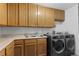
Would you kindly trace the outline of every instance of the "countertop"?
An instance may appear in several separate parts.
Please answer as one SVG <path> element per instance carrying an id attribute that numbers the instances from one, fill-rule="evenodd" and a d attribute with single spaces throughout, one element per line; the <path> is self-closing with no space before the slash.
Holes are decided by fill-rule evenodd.
<path id="1" fill-rule="evenodd" d="M 38 37 L 26 37 L 23 35 L 11 35 L 13 36 L 8 36 L 0 37 L 0 51 L 4 48 L 10 43 L 14 40 L 23 39 L 34 39 L 32 38 L 36 39 L 39 38 L 37 39 L 42 38 L 48 38 L 46 36 L 40 37 L 36 36 Z"/>

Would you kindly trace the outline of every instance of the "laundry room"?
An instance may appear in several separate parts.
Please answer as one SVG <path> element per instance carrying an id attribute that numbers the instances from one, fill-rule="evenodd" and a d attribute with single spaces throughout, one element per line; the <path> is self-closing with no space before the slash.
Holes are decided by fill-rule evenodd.
<path id="1" fill-rule="evenodd" d="M 0 56 L 79 56 L 79 33 L 78 31 L 79 27 L 79 23 L 78 19 L 79 15 L 78 16 L 79 10 L 78 12 L 79 8 L 79 4 L 77 3 L 0 3 Z"/>

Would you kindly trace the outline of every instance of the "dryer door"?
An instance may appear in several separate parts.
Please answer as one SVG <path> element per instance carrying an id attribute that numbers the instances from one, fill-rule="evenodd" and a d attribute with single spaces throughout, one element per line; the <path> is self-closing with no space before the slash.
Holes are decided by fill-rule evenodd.
<path id="1" fill-rule="evenodd" d="M 73 41 L 75 40 L 68 38 L 70 39 L 67 39 L 66 45 L 67 49 L 71 50 L 74 49 L 75 42 Z"/>
<path id="2" fill-rule="evenodd" d="M 65 44 L 64 41 L 60 40 L 58 40 L 54 42 L 54 47 L 53 45 L 55 52 L 59 54 L 63 52 L 65 48 Z"/>

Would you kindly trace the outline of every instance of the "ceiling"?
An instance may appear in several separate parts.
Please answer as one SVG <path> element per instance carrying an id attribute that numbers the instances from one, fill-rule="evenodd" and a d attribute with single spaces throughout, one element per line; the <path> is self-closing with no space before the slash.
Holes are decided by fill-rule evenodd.
<path id="1" fill-rule="evenodd" d="M 38 5 L 40 5 L 52 8 L 60 9 L 65 10 L 74 6 L 75 5 L 77 5 L 77 3 L 38 3 Z"/>

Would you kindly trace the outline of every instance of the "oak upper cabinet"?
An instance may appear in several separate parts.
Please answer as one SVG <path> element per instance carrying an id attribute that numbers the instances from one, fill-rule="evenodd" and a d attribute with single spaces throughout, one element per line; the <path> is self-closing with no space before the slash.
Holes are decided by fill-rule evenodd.
<path id="1" fill-rule="evenodd" d="M 31 26 L 36 27 L 37 25 L 37 5 L 35 4 L 30 3 L 29 6 L 29 26 L 30 26 L 33 27 Z"/>
<path id="2" fill-rule="evenodd" d="M 24 51 L 25 51 L 24 55 L 27 56 L 36 56 L 36 39 L 28 39 L 26 41 L 25 39 L 25 44 L 24 48 L 25 46 Z"/>
<path id="3" fill-rule="evenodd" d="M 5 56 L 5 48 L 0 51 L 0 56 Z"/>
<path id="4" fill-rule="evenodd" d="M 14 56 L 14 41 L 10 43 L 6 48 L 6 56 Z"/>
<path id="5" fill-rule="evenodd" d="M 64 10 L 54 9 L 55 16 L 54 17 L 56 21 L 64 21 L 64 16 L 65 18 L 64 14 L 65 14 Z"/>
<path id="6" fill-rule="evenodd" d="M 0 3 L 0 25 L 7 25 L 7 4 L 5 3 Z"/>
<path id="7" fill-rule="evenodd" d="M 8 26 L 18 26 L 18 4 L 14 3 L 8 3 Z"/>
<path id="8" fill-rule="evenodd" d="M 19 6 L 19 26 L 28 26 L 28 3 L 24 4 L 26 3 L 20 3 Z"/>
<path id="9" fill-rule="evenodd" d="M 42 38 L 44 39 L 38 39 L 37 42 L 37 55 L 40 56 L 46 56 L 47 54 L 47 43 L 46 39 Z"/>
<path id="10" fill-rule="evenodd" d="M 38 5 L 38 14 L 37 12 L 38 18 L 38 27 L 45 27 L 45 23 L 44 25 L 45 21 L 45 7 L 41 6 Z"/>
<path id="11" fill-rule="evenodd" d="M 47 27 L 54 27 L 55 26 L 54 13 L 54 9 L 50 8 L 45 8 L 46 13 L 45 11 L 45 17 L 44 26 Z"/>
<path id="12" fill-rule="evenodd" d="M 53 9 L 41 6 L 38 5 L 38 27 L 54 27 L 55 26 L 54 19 L 54 10 Z"/>
<path id="13" fill-rule="evenodd" d="M 14 56 L 23 56 L 24 54 L 23 50 L 24 52 L 23 48 L 24 49 L 23 43 L 24 45 L 23 40 L 19 39 L 21 40 L 14 40 Z"/>

